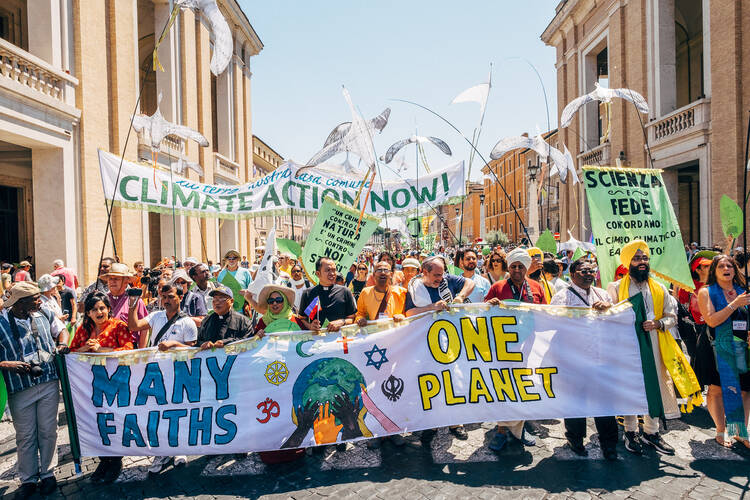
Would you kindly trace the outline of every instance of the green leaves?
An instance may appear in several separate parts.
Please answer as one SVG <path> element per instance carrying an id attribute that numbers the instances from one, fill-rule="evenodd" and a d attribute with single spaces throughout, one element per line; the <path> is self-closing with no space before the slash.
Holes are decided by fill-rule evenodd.
<path id="1" fill-rule="evenodd" d="M 557 252 L 557 246 L 556 241 L 552 232 L 547 228 L 540 236 L 536 242 L 535 246 L 545 252 L 556 254 Z"/>
<path id="2" fill-rule="evenodd" d="M 742 210 L 735 201 L 726 195 L 723 195 L 720 201 L 720 213 L 722 228 L 725 236 L 735 238 L 742 232 L 743 224 L 743 217 Z"/>

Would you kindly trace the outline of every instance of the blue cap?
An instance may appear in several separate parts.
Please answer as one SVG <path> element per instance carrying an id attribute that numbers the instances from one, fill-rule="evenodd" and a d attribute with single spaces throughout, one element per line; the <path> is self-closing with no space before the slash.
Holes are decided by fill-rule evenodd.
<path id="1" fill-rule="evenodd" d="M 223 294 L 231 298 L 233 298 L 233 293 L 231 289 L 227 286 L 222 284 L 218 284 L 214 289 L 209 292 L 209 296 L 213 297 L 215 294 L 219 293 Z"/>

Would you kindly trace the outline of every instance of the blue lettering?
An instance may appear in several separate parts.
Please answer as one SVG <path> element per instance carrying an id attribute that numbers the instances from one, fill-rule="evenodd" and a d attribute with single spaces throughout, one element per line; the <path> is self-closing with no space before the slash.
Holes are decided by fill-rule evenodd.
<path id="1" fill-rule="evenodd" d="M 135 440 L 137 447 L 145 447 L 146 445 L 138 425 L 136 414 L 126 414 L 123 425 L 122 445 L 125 447 L 130 447 L 131 441 Z"/>
<path id="2" fill-rule="evenodd" d="M 223 367 L 219 369 L 216 357 L 208 358 L 206 359 L 206 363 L 212 378 L 214 379 L 216 387 L 216 400 L 224 400 L 229 398 L 229 393 L 228 380 L 236 355 L 227 356 L 227 358 Z"/>
<path id="3" fill-rule="evenodd" d="M 158 447 L 159 445 L 158 431 L 160 419 L 159 420 L 160 413 L 157 409 L 157 411 L 150 411 L 148 415 L 147 430 L 147 434 L 149 442 L 149 446 L 154 447 Z"/>
<path id="4" fill-rule="evenodd" d="M 189 371 L 185 361 L 178 361 L 174 362 L 174 379 L 173 392 L 171 400 L 173 404 L 182 404 L 185 392 L 187 395 L 188 401 L 192 403 L 200 402 L 201 384 L 200 386 L 201 366 L 201 362 L 200 358 L 193 358 L 191 361 L 191 366 Z"/>
<path id="5" fill-rule="evenodd" d="M 97 423 L 100 436 L 102 440 L 102 444 L 106 446 L 110 446 L 111 444 L 109 437 L 110 434 L 116 434 L 116 427 L 107 424 L 114 421 L 114 413 L 97 413 Z M 218 419 L 218 412 L 217 414 L 217 421 Z"/>
<path id="6" fill-rule="evenodd" d="M 165 419 L 169 420 L 168 433 L 168 443 L 170 447 L 177 447 L 179 442 L 178 436 L 179 432 L 179 420 L 187 416 L 187 409 L 172 409 L 163 411 L 162 416 Z"/>
<path id="7" fill-rule="evenodd" d="M 216 413 L 216 423 L 219 428 L 225 431 L 225 434 L 214 436 L 214 443 L 217 445 L 222 445 L 230 443 L 235 438 L 237 431 L 237 425 L 232 421 L 227 419 L 225 415 L 236 415 L 237 412 L 236 405 L 226 405 L 219 408 Z"/>
<path id="8" fill-rule="evenodd" d="M 149 397 L 154 397 L 158 405 L 163 405 L 167 404 L 166 391 L 162 374 L 158 362 L 147 363 L 143 379 L 138 388 L 134 405 L 145 405 Z"/>
<path id="9" fill-rule="evenodd" d="M 212 417 L 212 407 L 203 407 L 202 418 L 199 418 L 201 411 L 199 408 L 192 408 L 190 414 L 189 437 L 188 442 L 189 446 L 195 446 L 197 443 L 197 437 L 199 430 L 201 433 L 201 445 L 209 445 L 211 439 Z"/>
<path id="10" fill-rule="evenodd" d="M 92 365 L 92 372 L 93 377 L 92 386 L 92 401 L 95 407 L 103 407 L 103 396 L 106 396 L 108 406 L 112 406 L 116 396 L 117 398 L 117 407 L 124 407 L 130 405 L 130 388 L 129 384 L 131 372 L 129 366 L 122 365 L 118 367 L 110 378 L 104 365 Z"/>

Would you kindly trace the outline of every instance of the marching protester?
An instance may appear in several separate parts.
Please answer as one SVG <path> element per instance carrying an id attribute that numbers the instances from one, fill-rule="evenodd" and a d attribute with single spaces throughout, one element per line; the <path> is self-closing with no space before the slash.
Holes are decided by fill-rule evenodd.
<path id="1" fill-rule="evenodd" d="M 447 273 L 447 262 L 443 256 L 433 256 L 425 259 L 422 263 L 422 276 L 413 278 L 410 282 L 404 305 L 405 316 L 412 316 L 423 312 L 447 310 L 450 303 L 464 303 L 475 287 L 474 281 Z M 449 427 L 450 432 L 457 438 L 463 440 L 468 439 L 468 434 L 462 425 Z M 420 438 L 424 443 L 430 443 L 437 431 L 433 428 L 422 431 Z"/>
<path id="2" fill-rule="evenodd" d="M 107 294 L 111 308 L 112 316 L 126 322 L 128 321 L 129 313 L 129 297 L 127 294 L 130 279 L 132 276 L 127 265 L 120 263 L 113 263 L 105 276 L 108 290 Z M 139 319 L 147 316 L 148 312 L 145 305 L 139 297 L 136 303 L 136 312 Z M 138 345 L 140 334 L 134 330 L 132 332 L 134 345 Z"/>
<path id="3" fill-rule="evenodd" d="M 214 313 L 208 315 L 200 325 L 196 344 L 203 350 L 214 348 L 220 348 L 231 342 L 254 335 L 253 326 L 249 318 L 233 310 L 233 291 L 225 285 L 218 285 L 209 294 L 212 299 Z"/>
<path id="4" fill-rule="evenodd" d="M 402 286 L 408 289 L 408 286 L 412 279 L 419 273 L 420 263 L 416 258 L 410 257 L 406 258 L 402 261 L 402 272 L 404 276 Z"/>
<path id="5" fill-rule="evenodd" d="M 260 320 L 255 324 L 254 332 L 260 339 L 264 336 L 266 331 L 296 331 L 300 330 L 297 319 L 293 311 L 294 290 L 285 286 L 273 284 L 268 284 L 263 287 L 259 293 L 258 298 L 258 302 L 262 304 L 266 304 L 266 309 Z"/>
<path id="6" fill-rule="evenodd" d="M 142 319 L 136 316 L 137 297 L 131 297 L 129 302 L 128 327 L 131 331 L 140 332 L 151 329 L 151 335 L 140 334 L 139 348 L 156 347 L 162 352 L 177 347 L 189 347 L 195 344 L 197 337 L 197 328 L 195 323 L 189 315 L 181 309 L 180 298 L 176 284 L 165 284 L 159 289 L 159 293 L 163 310 L 152 312 Z M 157 474 L 173 463 L 175 467 L 184 466 L 187 462 L 186 456 L 163 456 L 154 458 L 148 470 L 151 474 Z M 178 270 L 175 276 L 186 276 L 184 270 Z"/>
<path id="7" fill-rule="evenodd" d="M 192 318 L 192 319 L 198 327 L 207 313 L 205 301 L 202 295 L 194 291 L 189 288 L 193 281 L 183 269 L 178 269 L 173 275 L 171 282 L 177 289 L 177 293 L 180 298 L 180 309 Z"/>
<path id="8" fill-rule="evenodd" d="M 621 264 L 628 268 L 628 274 L 620 280 L 610 283 L 608 292 L 613 302 L 619 302 L 640 293 L 642 297 L 648 319 L 643 323 L 642 328 L 649 334 L 657 367 L 657 373 L 666 417 L 680 415 L 672 385 L 668 383 L 668 376 L 659 349 L 658 331 L 665 331 L 675 326 L 677 318 L 674 304 L 670 301 L 668 292 L 664 286 L 650 277 L 650 249 L 644 241 L 636 239 L 623 246 L 620 253 Z M 626 450 L 637 455 L 642 454 L 644 445 L 653 447 L 660 453 L 669 455 L 674 454 L 674 448 L 668 444 L 659 433 L 659 420 L 648 415 L 643 415 L 643 435 L 638 435 L 638 416 L 624 416 L 624 440 Z"/>
<path id="9" fill-rule="evenodd" d="M 64 275 L 59 275 L 60 279 L 57 286 L 60 299 L 60 305 L 63 315 L 67 317 L 67 321 L 74 324 L 76 323 L 78 310 L 75 290 L 66 285 L 66 279 Z"/>
<path id="10" fill-rule="evenodd" d="M 530 303 L 545 304 L 546 300 L 541 285 L 537 282 L 527 278 L 527 269 L 532 268 L 533 260 L 528 251 L 517 247 L 506 256 L 508 268 L 508 278 L 493 284 L 485 298 L 486 302 L 495 305 L 499 304 L 501 300 L 513 300 Z M 526 446 L 534 446 L 536 441 L 532 436 L 528 435 L 524 427 L 526 421 L 507 421 L 498 423 L 497 433 L 488 446 L 492 451 L 499 452 L 503 450 L 511 438 L 514 438 Z"/>
<path id="11" fill-rule="evenodd" d="M 402 286 L 403 280 L 403 274 L 401 271 L 395 270 L 395 261 L 391 252 L 385 251 L 379 253 L 377 258 L 377 262 L 384 261 L 389 262 L 393 270 L 391 279 L 395 285 Z M 370 275 L 367 280 L 366 286 L 374 286 L 374 275 Z"/>
<path id="12" fill-rule="evenodd" d="M 85 301 L 88 295 L 96 291 L 106 294 L 109 292 L 106 275 L 109 273 L 111 266 L 114 262 L 114 259 L 110 257 L 105 257 L 101 259 L 97 276 L 94 282 L 84 289 L 78 298 L 79 309 L 83 309 Z"/>
<path id="13" fill-rule="evenodd" d="M 79 283 L 78 278 L 74 270 L 65 266 L 63 260 L 58 259 L 53 262 L 53 266 L 54 270 L 49 275 L 56 276 L 64 276 L 66 285 L 70 287 L 75 290 L 79 287 Z"/>
<path id="14" fill-rule="evenodd" d="M 228 250 L 224 256 L 224 267 L 218 275 L 218 281 L 223 282 L 224 277 L 228 274 L 234 277 L 239 283 L 242 290 L 246 290 L 249 287 L 253 280 L 249 270 L 246 268 L 239 266 L 240 253 L 236 250 Z"/>
<path id="15" fill-rule="evenodd" d="M 37 489 L 43 496 L 54 492 L 57 484 L 51 467 L 56 448 L 59 394 L 57 369 L 54 362 L 54 354 L 68 352 L 68 332 L 62 323 L 50 313 L 41 309 L 41 292 L 37 286 L 29 282 L 19 282 L 12 287 L 0 313 L 0 367 L 7 392 L 7 401 L 14 425 L 17 456 L 16 470 L 22 485 L 16 493 L 16 498 L 29 498 Z"/>
<path id="16" fill-rule="evenodd" d="M 473 281 L 475 286 L 471 293 L 467 298 L 469 302 L 476 303 L 482 302 L 489 291 L 491 285 L 487 279 L 477 272 L 477 252 L 472 249 L 463 249 L 456 252 L 456 265 L 463 270 L 462 277 Z"/>
<path id="17" fill-rule="evenodd" d="M 19 263 L 18 269 L 13 277 L 13 282 L 33 281 L 31 274 L 30 275 L 31 265 L 28 260 L 24 260 Z"/>
<path id="18" fill-rule="evenodd" d="M 368 275 L 368 268 L 365 262 L 360 262 L 356 264 L 355 274 L 349 285 L 349 289 L 351 290 L 355 300 L 358 300 L 359 296 L 362 291 L 367 285 L 369 276 Z"/>
<path id="19" fill-rule="evenodd" d="M 58 285 L 61 281 L 59 277 L 55 277 L 48 274 L 40 276 L 37 283 L 40 290 L 42 303 L 41 308 L 47 310 L 60 320 L 64 322 L 68 319 L 62 312 L 60 297 L 58 291 Z"/>
<path id="20" fill-rule="evenodd" d="M 562 273 L 560 264 L 554 258 L 548 257 L 543 260 L 542 267 L 543 278 L 542 283 L 548 303 L 554 295 L 561 290 L 565 290 L 568 286 L 559 276 Z"/>
<path id="21" fill-rule="evenodd" d="M 132 350 L 134 347 L 132 335 L 125 322 L 113 316 L 110 301 L 108 295 L 101 292 L 94 292 L 88 295 L 84 303 L 84 317 L 83 322 L 76 331 L 70 347 L 73 352 L 92 352 L 96 353 L 116 351 Z M 90 479 L 93 483 L 110 483 L 116 480 L 122 469 L 122 457 L 100 457 L 100 462 Z"/>
<path id="22" fill-rule="evenodd" d="M 596 311 L 605 311 L 612 306 L 608 293 L 604 290 L 593 286 L 596 270 L 590 261 L 583 256 L 569 265 L 571 284 L 556 292 L 550 303 L 556 305 L 588 307 Z M 602 453 L 606 460 L 612 461 L 617 459 L 616 445 L 618 440 L 618 429 L 615 416 L 596 416 L 594 420 Z M 573 452 L 580 456 L 589 455 L 583 443 L 586 432 L 586 418 L 566 418 L 564 421 L 566 438 L 569 446 Z"/>
<path id="23" fill-rule="evenodd" d="M 294 303 L 293 305 L 296 311 L 299 311 L 302 295 L 305 290 L 311 287 L 310 283 L 305 275 L 304 270 L 301 264 L 295 263 L 290 270 L 290 274 L 289 287 L 293 289 L 295 293 Z"/>
<path id="24" fill-rule="evenodd" d="M 743 278 L 737 265 L 732 258 L 725 255 L 717 255 L 712 261 L 707 277 L 706 284 L 698 293 L 700 311 L 708 327 L 708 334 L 713 341 L 713 353 L 710 349 L 711 344 L 698 345 L 697 358 L 705 359 L 713 355 L 713 370 L 704 369 L 704 381 L 708 384 L 707 405 L 716 428 L 716 440 L 718 444 L 729 447 L 733 439 L 749 447 L 747 424 L 750 413 L 750 371 L 747 371 L 747 360 L 738 355 L 736 347 L 744 342 L 744 356 L 748 356 L 747 349 L 750 296 L 743 288 Z M 709 364 L 705 360 L 703 366 Z"/>
<path id="25" fill-rule="evenodd" d="M 205 305 L 206 313 L 213 310 L 212 303 L 212 298 L 209 293 L 215 288 L 214 282 L 210 280 L 211 273 L 206 265 L 207 264 L 199 263 L 188 270 L 188 275 L 193 281 L 195 286 L 190 290 L 194 293 L 202 297 Z"/>
<path id="26" fill-rule="evenodd" d="M 342 326 L 353 323 L 357 308 L 352 292 L 344 286 L 335 284 L 336 276 L 336 265 L 334 261 L 325 257 L 320 257 L 316 262 L 315 273 L 319 280 L 319 284 L 304 291 L 301 298 L 298 314 L 298 319 L 304 329 L 318 331 L 325 328 L 329 331 L 338 331 Z"/>
<path id="27" fill-rule="evenodd" d="M 11 273 L 13 266 L 9 263 L 2 263 L 2 266 L 0 268 L 0 292 L 5 292 L 3 291 L 9 290 L 13 282 Z"/>
<path id="28" fill-rule="evenodd" d="M 507 265 L 504 253 L 494 250 L 487 258 L 485 262 L 487 262 L 485 277 L 490 283 L 492 285 L 499 281 L 505 280 L 507 273 Z"/>

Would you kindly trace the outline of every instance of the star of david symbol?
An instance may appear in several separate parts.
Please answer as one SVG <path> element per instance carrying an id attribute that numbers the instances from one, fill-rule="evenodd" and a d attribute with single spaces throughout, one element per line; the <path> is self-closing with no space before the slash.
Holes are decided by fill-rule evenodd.
<path id="1" fill-rule="evenodd" d="M 368 359 L 366 366 L 374 366 L 378 371 L 382 364 L 388 362 L 386 355 L 386 348 L 380 349 L 375 343 L 371 350 L 364 353 Z M 372 358 L 377 353 L 379 357 L 377 361 Z"/>

